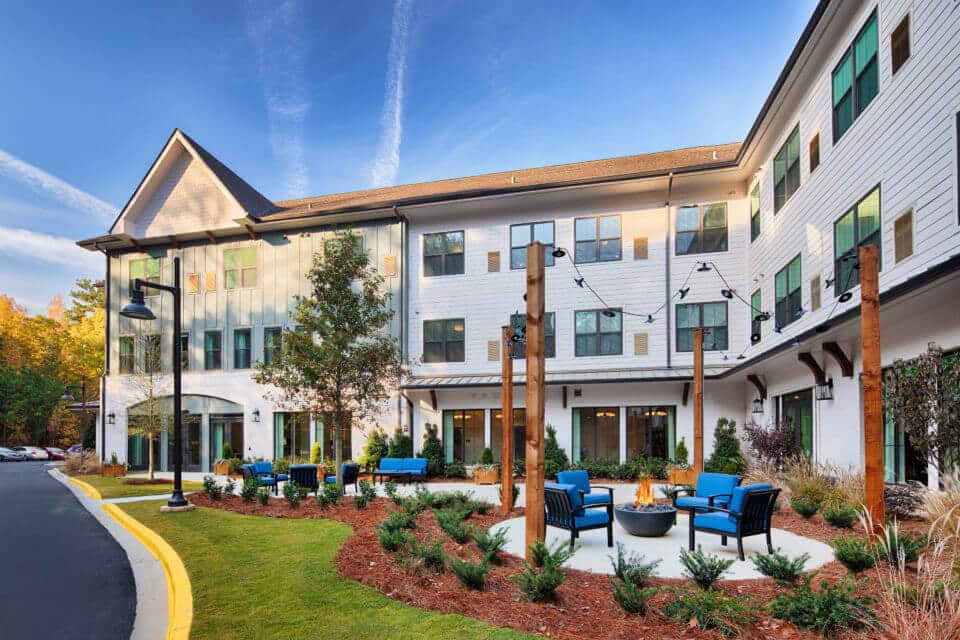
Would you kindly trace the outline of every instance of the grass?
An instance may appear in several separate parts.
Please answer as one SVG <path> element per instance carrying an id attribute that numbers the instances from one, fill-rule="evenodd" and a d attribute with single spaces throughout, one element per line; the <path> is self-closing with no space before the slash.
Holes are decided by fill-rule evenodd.
<path id="1" fill-rule="evenodd" d="M 183 559 L 192 584 L 194 599 L 193 639 L 304 638 L 396 639 L 433 638 L 521 639 L 534 637 L 465 617 L 427 612 L 391 600 L 374 589 L 339 577 L 334 562 L 335 553 L 351 532 L 349 526 L 326 520 L 265 518 L 203 508 L 180 514 L 161 514 L 155 503 L 126 503 L 120 507 L 165 538 Z"/>
<path id="2" fill-rule="evenodd" d="M 126 478 L 110 478 L 97 475 L 81 475 L 76 478 L 89 484 L 98 490 L 104 499 L 158 495 L 171 493 L 173 484 L 142 485 L 130 485 L 124 484 Z M 182 483 L 184 491 L 197 491 L 202 490 L 202 483 L 184 480 Z"/>

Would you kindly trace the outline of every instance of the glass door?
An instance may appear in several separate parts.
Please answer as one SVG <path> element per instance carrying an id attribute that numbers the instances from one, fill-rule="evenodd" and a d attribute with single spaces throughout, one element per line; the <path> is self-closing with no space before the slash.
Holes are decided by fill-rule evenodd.
<path id="1" fill-rule="evenodd" d="M 188 414 L 184 413 L 182 419 L 182 471 L 202 472 L 201 456 L 202 430 L 202 416 L 198 414 Z M 167 459 L 171 462 L 171 471 L 174 458 L 174 437 L 167 437 L 168 451 Z"/>
<path id="2" fill-rule="evenodd" d="M 309 418 L 307 412 L 282 412 L 274 414 L 275 428 L 275 444 L 274 459 L 286 458 L 293 462 L 302 459 L 309 460 L 310 448 L 310 441 Z"/>
<path id="3" fill-rule="evenodd" d="M 513 460 L 525 459 L 525 439 L 526 435 L 525 424 L 525 408 L 513 409 L 512 427 Z M 491 448 L 495 462 L 501 462 L 502 444 L 502 410 L 491 410 Z"/>
<path id="4" fill-rule="evenodd" d="M 244 423 L 242 414 L 215 414 L 210 416 L 210 455 L 213 460 L 245 457 L 243 434 Z"/>
<path id="5" fill-rule="evenodd" d="M 795 439 L 807 456 L 812 459 L 813 455 L 812 427 L 813 419 L 813 395 L 811 389 L 806 389 L 781 396 L 781 415 L 783 419 L 788 420 L 794 429 Z"/>
<path id="6" fill-rule="evenodd" d="M 604 408 L 579 408 L 573 409 L 573 446 L 574 462 L 582 460 L 598 460 L 619 461 L 619 407 L 606 407 Z"/>
<path id="7" fill-rule="evenodd" d="M 644 406 L 642 407 L 628 407 L 627 412 L 627 430 L 626 435 L 627 459 L 650 458 L 673 459 L 675 444 L 675 407 L 657 406 Z"/>
<path id="8" fill-rule="evenodd" d="M 444 410 L 443 415 L 443 441 L 446 463 L 457 461 L 467 464 L 476 464 L 484 447 L 484 410 Z"/>

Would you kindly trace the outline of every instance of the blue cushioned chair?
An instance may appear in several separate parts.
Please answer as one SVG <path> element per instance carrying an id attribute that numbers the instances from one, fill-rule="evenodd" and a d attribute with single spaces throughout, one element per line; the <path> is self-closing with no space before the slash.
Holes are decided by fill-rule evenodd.
<path id="1" fill-rule="evenodd" d="M 310 491 L 316 493 L 319 488 L 319 482 L 317 476 L 317 465 L 313 464 L 304 464 L 300 465 L 292 465 L 289 469 L 289 480 L 295 482 L 298 487 L 305 487 Z"/>
<path id="2" fill-rule="evenodd" d="M 726 545 L 728 536 L 736 537 L 737 541 L 739 560 L 744 560 L 742 539 L 747 536 L 766 534 L 768 553 L 773 553 L 771 534 L 771 517 L 780 489 L 774 489 L 770 484 L 761 483 L 735 487 L 728 508 L 713 506 L 692 515 L 689 530 L 689 548 L 692 552 L 695 548 L 695 531 L 701 531 L 721 535 L 721 545 Z"/>
<path id="3" fill-rule="evenodd" d="M 272 487 L 275 494 L 278 493 L 278 481 L 276 475 L 272 473 L 256 472 L 256 463 L 251 464 L 245 464 L 241 465 L 241 472 L 244 480 L 250 479 L 254 479 L 258 482 L 258 486 L 263 486 Z"/>
<path id="4" fill-rule="evenodd" d="M 739 486 L 742 478 L 729 474 L 701 472 L 698 476 L 696 485 L 693 495 L 681 495 L 690 493 L 689 489 L 677 489 L 672 496 L 674 507 L 678 510 L 686 510 L 692 518 L 695 512 L 704 510 L 712 506 L 724 507 L 728 506 L 732 494 L 735 487 Z"/>
<path id="5" fill-rule="evenodd" d="M 577 487 L 583 504 L 585 508 L 600 507 L 612 504 L 613 500 L 613 487 L 596 485 L 591 487 L 588 472 L 584 470 L 573 470 L 571 471 L 562 471 L 557 474 L 557 484 L 571 484 Z M 591 488 L 601 489 L 604 491 L 593 492 Z"/>
<path id="6" fill-rule="evenodd" d="M 358 491 L 359 464 L 353 463 L 343 463 L 341 469 L 341 473 L 343 480 L 343 485 L 344 491 L 349 484 L 353 484 L 356 494 Z M 327 475 L 324 480 L 326 484 L 336 484 L 336 475 Z"/>
<path id="7" fill-rule="evenodd" d="M 544 483 L 545 524 L 570 531 L 570 543 L 571 549 L 582 531 L 603 528 L 607 528 L 607 547 L 613 547 L 612 523 L 613 521 L 612 502 L 605 505 L 606 509 L 602 510 L 587 509 L 582 501 L 580 489 L 575 484 Z"/>

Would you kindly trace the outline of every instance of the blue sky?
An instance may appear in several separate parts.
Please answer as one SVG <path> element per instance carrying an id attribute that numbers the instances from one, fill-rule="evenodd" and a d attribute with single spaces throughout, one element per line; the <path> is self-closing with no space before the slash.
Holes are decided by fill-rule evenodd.
<path id="1" fill-rule="evenodd" d="M 0 127 L 0 290 L 38 313 L 55 293 L 66 295 L 75 277 L 102 275 L 103 258 L 72 247 L 72 241 L 104 233 L 174 128 L 179 126 L 268 197 L 275 200 L 411 182 L 742 140 L 816 4 L 814 0 L 718 2 L 426 2 L 422 0 L 343 2 L 7 2 L 0 23 L 0 76 L 4 97 Z"/>

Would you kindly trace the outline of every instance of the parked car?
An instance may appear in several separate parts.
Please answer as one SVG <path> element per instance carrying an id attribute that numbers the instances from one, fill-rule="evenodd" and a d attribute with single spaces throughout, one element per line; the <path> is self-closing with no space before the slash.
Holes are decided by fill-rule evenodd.
<path id="1" fill-rule="evenodd" d="M 12 450 L 4 447 L 0 447 L 0 462 L 24 461 L 28 459 L 27 455 L 21 452 Z"/>
<path id="2" fill-rule="evenodd" d="M 49 454 L 50 459 L 57 460 L 64 460 L 66 456 L 66 452 L 58 447 L 46 447 L 43 449 Z"/>
<path id="3" fill-rule="evenodd" d="M 78 454 L 82 451 L 82 446 L 79 444 L 75 444 L 70 446 L 67 450 L 68 455 L 69 454 Z"/>
<path id="4" fill-rule="evenodd" d="M 13 448 L 16 451 L 26 454 L 29 460 L 48 460 L 50 457 L 46 450 L 38 447 L 28 446 L 21 446 Z"/>

